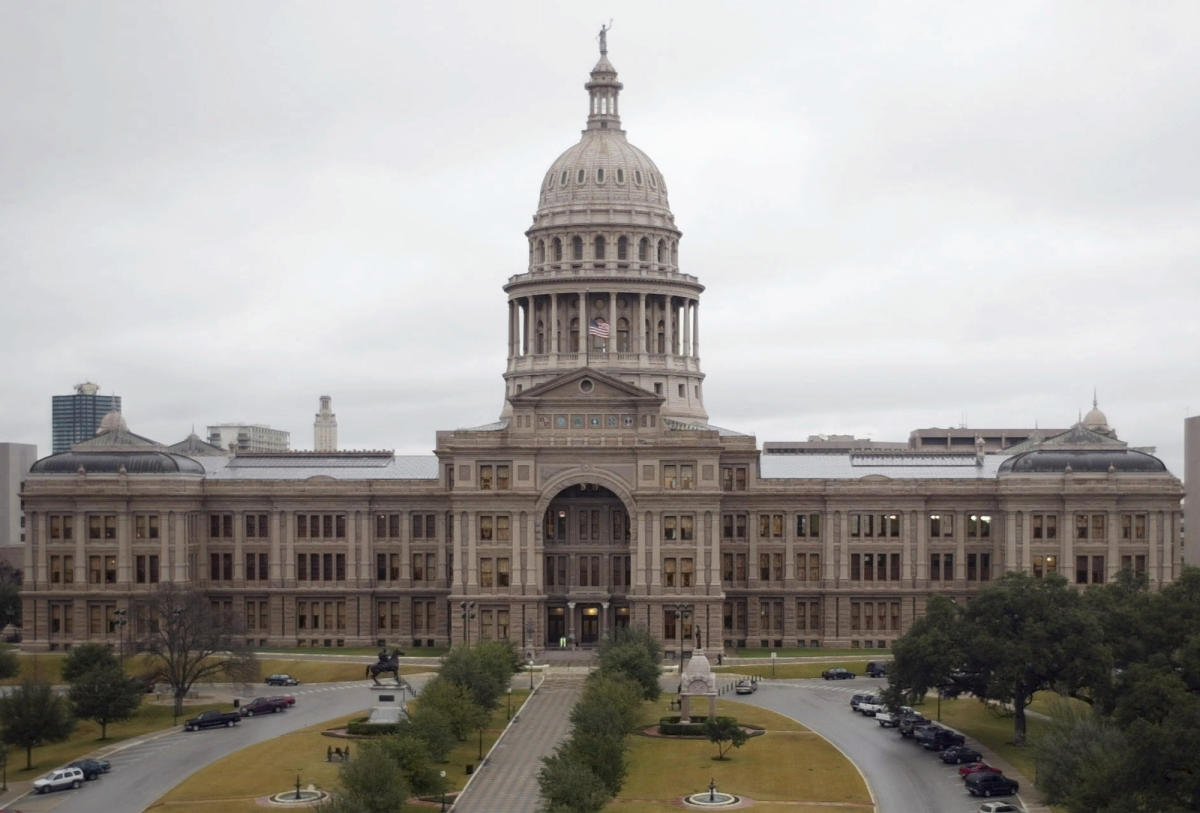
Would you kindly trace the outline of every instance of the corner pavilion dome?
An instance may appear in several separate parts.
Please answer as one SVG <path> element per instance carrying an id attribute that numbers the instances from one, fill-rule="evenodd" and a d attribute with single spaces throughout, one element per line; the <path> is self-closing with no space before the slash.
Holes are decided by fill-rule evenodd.
<path id="1" fill-rule="evenodd" d="M 655 163 L 641 150 L 628 141 L 620 125 L 618 97 L 623 86 L 617 79 L 616 70 L 608 60 L 604 32 L 601 36 L 601 55 L 584 87 L 589 93 L 589 114 L 580 141 L 561 154 L 553 163 L 543 179 L 535 222 L 541 222 L 545 216 L 581 208 L 596 209 L 610 205 L 653 210 L 671 220 L 665 180 Z"/>

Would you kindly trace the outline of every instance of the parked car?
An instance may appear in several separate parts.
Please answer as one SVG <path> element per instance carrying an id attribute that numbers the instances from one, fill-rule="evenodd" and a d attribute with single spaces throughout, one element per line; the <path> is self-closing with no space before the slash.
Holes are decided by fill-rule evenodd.
<path id="1" fill-rule="evenodd" d="M 294 696 L 288 695 L 284 696 L 272 696 L 268 699 L 285 703 L 289 707 L 294 706 L 296 701 Z"/>
<path id="2" fill-rule="evenodd" d="M 940 752 L 939 756 L 942 761 L 948 764 L 958 764 L 978 762 L 983 756 L 977 751 L 965 746 L 953 746 Z"/>
<path id="3" fill-rule="evenodd" d="M 978 813 L 1024 813 L 1023 809 L 1013 804 L 1005 802 L 986 802 L 978 808 Z"/>
<path id="4" fill-rule="evenodd" d="M 839 667 L 835 667 L 823 671 L 821 675 L 825 680 L 842 679 L 852 679 L 857 676 L 845 668 Z"/>
<path id="5" fill-rule="evenodd" d="M 917 731 L 932 724 L 933 723 L 922 715 L 918 714 L 905 715 L 901 720 L 898 727 L 902 736 L 906 738 L 914 738 Z"/>
<path id="6" fill-rule="evenodd" d="M 755 683 L 748 679 L 739 679 L 735 686 L 735 693 L 740 695 L 743 694 L 750 694 L 755 692 L 757 687 Z"/>
<path id="7" fill-rule="evenodd" d="M 1000 769 L 994 767 L 982 761 L 972 762 L 960 766 L 958 769 L 959 775 L 965 779 L 969 775 L 973 773 L 985 772 L 1002 773 Z"/>
<path id="8" fill-rule="evenodd" d="M 257 697 L 241 706 L 239 710 L 242 717 L 252 717 L 258 714 L 276 713 L 280 711 L 286 711 L 288 707 L 287 702 L 281 698 L 277 699 L 266 697 Z"/>
<path id="9" fill-rule="evenodd" d="M 873 695 L 866 693 L 857 693 L 852 695 L 850 702 L 850 707 L 852 711 L 858 711 L 859 705 L 873 697 Z"/>
<path id="10" fill-rule="evenodd" d="M 860 701 L 857 710 L 865 716 L 870 717 L 874 717 L 879 711 L 883 711 L 886 708 L 878 696 L 869 696 L 866 700 Z"/>
<path id="11" fill-rule="evenodd" d="M 295 678 L 288 674 L 272 674 L 266 678 L 265 684 L 273 686 L 296 686 L 301 683 Z"/>
<path id="12" fill-rule="evenodd" d="M 875 713 L 874 717 L 881 727 L 897 727 L 899 723 L 899 717 L 898 713 L 892 712 L 885 709 Z"/>
<path id="13" fill-rule="evenodd" d="M 109 772 L 111 765 L 107 760 L 101 760 L 86 758 L 68 764 L 66 767 L 71 767 L 78 768 L 83 772 L 85 780 L 93 780 L 99 777 L 101 774 Z"/>
<path id="14" fill-rule="evenodd" d="M 871 661 L 866 663 L 865 673 L 867 677 L 878 678 L 886 677 L 890 662 L 879 662 Z"/>
<path id="15" fill-rule="evenodd" d="M 973 796 L 1013 795 L 1019 790 L 1019 783 L 998 773 L 981 772 L 968 775 L 966 779 L 966 786 L 969 793 Z"/>
<path id="16" fill-rule="evenodd" d="M 39 794 L 70 788 L 78 788 L 84 783 L 84 773 L 77 767 L 64 767 L 50 772 L 41 778 L 34 780 L 33 785 L 34 790 Z"/>
<path id="17" fill-rule="evenodd" d="M 204 728 L 224 726 L 231 727 L 240 721 L 241 715 L 237 712 L 223 712 L 214 710 L 204 712 L 197 716 L 186 720 L 184 727 L 186 731 L 193 731 Z"/>
<path id="18" fill-rule="evenodd" d="M 965 741 L 964 736 L 939 725 L 930 725 L 916 730 L 914 736 L 917 742 L 927 749 L 940 752 L 952 746 L 964 745 Z"/>

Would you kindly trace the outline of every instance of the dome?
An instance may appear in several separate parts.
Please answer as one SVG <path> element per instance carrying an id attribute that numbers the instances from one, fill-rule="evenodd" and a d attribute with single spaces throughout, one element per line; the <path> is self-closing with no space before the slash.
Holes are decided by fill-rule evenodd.
<path id="1" fill-rule="evenodd" d="M 627 140 L 619 119 L 619 93 L 623 86 L 617 79 L 617 73 L 607 58 L 605 41 L 602 36 L 600 57 L 584 87 L 589 92 L 589 114 L 580 141 L 562 153 L 553 163 L 543 179 L 535 221 L 541 221 L 545 215 L 578 208 L 606 208 L 612 205 L 655 209 L 670 220 L 666 183 L 659 169 L 646 154 Z"/>
<path id="2" fill-rule="evenodd" d="M 1166 473 L 1167 469 L 1161 460 L 1149 454 L 1131 449 L 1108 449 L 1086 450 L 1041 449 L 1020 453 L 1004 461 L 999 467 L 998 474 L 1031 473 L 1053 473 L 1060 474 L 1067 470 L 1083 473 Z"/>
<path id="3" fill-rule="evenodd" d="M 97 434 L 102 432 L 121 431 L 128 431 L 127 425 L 119 411 L 114 409 L 105 414 L 98 427 Z"/>
<path id="4" fill-rule="evenodd" d="M 1098 400 L 1094 392 L 1093 401 L 1093 405 L 1091 409 L 1081 420 L 1082 425 L 1086 428 L 1094 431 L 1107 434 L 1112 430 L 1108 425 L 1106 416 L 1098 407 Z"/>
<path id="5" fill-rule="evenodd" d="M 81 471 L 88 474 L 108 474 L 125 473 L 133 475 L 148 474 L 182 474 L 203 475 L 206 471 L 200 463 L 183 455 L 154 450 L 139 450 L 132 451 L 71 451 L 49 456 L 36 461 L 30 469 L 30 474 L 75 474 Z"/>

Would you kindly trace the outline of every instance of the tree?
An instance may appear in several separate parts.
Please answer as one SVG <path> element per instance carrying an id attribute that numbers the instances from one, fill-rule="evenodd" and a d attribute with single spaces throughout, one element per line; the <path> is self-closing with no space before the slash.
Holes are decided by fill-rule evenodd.
<path id="1" fill-rule="evenodd" d="M 915 620 L 907 633 L 895 641 L 892 648 L 893 664 L 888 671 L 889 686 L 881 695 L 888 706 L 894 708 L 907 703 L 920 702 L 930 689 L 948 684 L 964 659 L 958 643 L 961 613 L 958 605 L 945 596 L 933 595 L 928 598 L 925 615 Z"/>
<path id="2" fill-rule="evenodd" d="M 598 652 L 600 673 L 606 675 L 624 675 L 636 682 L 641 687 L 643 699 L 657 700 L 661 692 L 659 681 L 660 671 L 661 645 L 643 628 L 631 629 L 617 626 L 601 642 Z"/>
<path id="3" fill-rule="evenodd" d="M 476 704 L 490 711 L 497 707 L 520 663 L 513 645 L 507 641 L 484 641 L 472 648 L 456 647 L 444 657 L 438 676 L 466 688 L 473 697 Z"/>
<path id="4" fill-rule="evenodd" d="M 980 592 L 964 609 L 956 638 L 965 663 L 955 681 L 981 699 L 1012 704 L 1014 715 L 1014 744 L 1023 745 L 1026 739 L 1026 708 L 1036 691 L 1054 688 L 1069 694 L 1094 684 L 1111 670 L 1097 620 L 1083 608 L 1080 594 L 1069 587 L 1061 576 L 1052 575 L 1039 580 L 1026 573 L 1011 572 Z"/>
<path id="5" fill-rule="evenodd" d="M 410 735 L 421 740 L 431 760 L 438 763 L 446 762 L 456 740 L 448 715 L 436 706 L 418 701 L 414 709 L 406 719 L 402 718 L 397 725 L 397 733 L 401 735 Z"/>
<path id="6" fill-rule="evenodd" d="M 0 649 L 0 679 L 4 679 L 18 675 L 20 671 L 20 662 L 14 651 L 6 646 Z"/>
<path id="7" fill-rule="evenodd" d="M 207 596 L 199 591 L 181 588 L 171 583 L 164 583 L 153 593 L 148 604 L 151 631 L 144 642 L 144 648 L 164 682 L 171 686 L 174 696 L 176 714 L 182 713 L 183 700 L 196 682 L 221 676 L 236 682 L 250 682 L 258 680 L 257 665 L 253 653 L 246 644 L 237 619 L 231 613 L 216 610 Z"/>
<path id="8" fill-rule="evenodd" d="M 140 682 L 129 678 L 117 663 L 95 667 L 72 681 L 69 696 L 78 717 L 95 721 L 101 726 L 101 740 L 106 739 L 107 724 L 130 718 L 140 707 L 145 688 Z"/>
<path id="9" fill-rule="evenodd" d="M 0 562 L 0 628 L 11 624 L 20 629 L 22 616 L 22 604 L 20 596 L 20 589 L 23 579 L 21 570 L 14 567 L 7 562 Z"/>
<path id="10" fill-rule="evenodd" d="M 577 754 L 565 753 L 562 747 L 550 756 L 542 759 L 543 765 L 537 776 L 541 795 L 545 802 L 544 813 L 597 813 L 605 807 L 611 797 L 603 783 L 587 765 L 579 759 Z"/>
<path id="11" fill-rule="evenodd" d="M 735 719 L 730 717 L 720 716 L 706 719 L 704 723 L 704 732 L 708 739 L 718 747 L 718 760 L 725 760 L 725 754 L 731 746 L 739 748 L 748 740 L 748 735 Z"/>
<path id="12" fill-rule="evenodd" d="M 440 675 L 424 685 L 417 702 L 418 710 L 424 707 L 433 707 L 443 714 L 451 731 L 459 741 L 465 741 L 468 736 L 486 724 L 490 713 L 475 702 L 468 689 L 451 681 L 444 679 Z"/>
<path id="13" fill-rule="evenodd" d="M 54 692 L 50 684 L 26 679 L 7 696 L 0 698 L 0 721 L 4 725 L 0 736 L 6 744 L 25 748 L 27 756 L 26 770 L 32 769 L 32 749 L 45 743 L 65 740 L 74 729 L 75 723 L 66 700 Z"/>
<path id="14" fill-rule="evenodd" d="M 424 795 L 435 793 L 441 789 L 441 778 L 439 772 L 434 769 L 429 751 L 423 741 L 411 733 L 406 733 L 386 737 L 380 741 L 380 746 L 385 754 L 392 760 L 402 776 L 411 794 Z"/>
<path id="15" fill-rule="evenodd" d="M 67 654 L 62 664 L 61 671 L 62 679 L 68 683 L 72 683 L 87 673 L 96 669 L 119 667 L 119 662 L 109 645 L 98 643 L 85 643 L 73 647 Z"/>
<path id="16" fill-rule="evenodd" d="M 324 813 L 392 813 L 406 809 L 406 802 L 410 792 L 402 774 L 393 760 L 377 743 L 368 743 L 359 749 L 354 759 L 342 765 L 339 774 L 340 788 L 332 794 L 330 801 L 320 807 Z"/>

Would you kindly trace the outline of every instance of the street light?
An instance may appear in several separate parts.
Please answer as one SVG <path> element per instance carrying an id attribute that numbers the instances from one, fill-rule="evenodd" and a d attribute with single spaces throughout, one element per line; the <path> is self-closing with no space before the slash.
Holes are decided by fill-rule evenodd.
<path id="1" fill-rule="evenodd" d="M 533 658 L 531 654 L 527 661 L 527 665 L 529 674 L 530 694 L 532 694 L 534 686 L 533 677 Z"/>
<path id="2" fill-rule="evenodd" d="M 465 645 L 469 648 L 470 644 L 469 638 L 470 632 L 470 626 L 469 622 L 475 618 L 475 601 L 464 601 L 460 603 L 461 614 L 463 620 Z"/>
<path id="3" fill-rule="evenodd" d="M 511 721 L 512 717 L 511 703 L 512 693 L 512 689 L 511 684 L 507 690 L 507 719 Z"/>
<path id="4" fill-rule="evenodd" d="M 446 771 L 441 769 L 440 773 L 442 789 L 441 812 L 445 813 L 446 809 Z"/>

